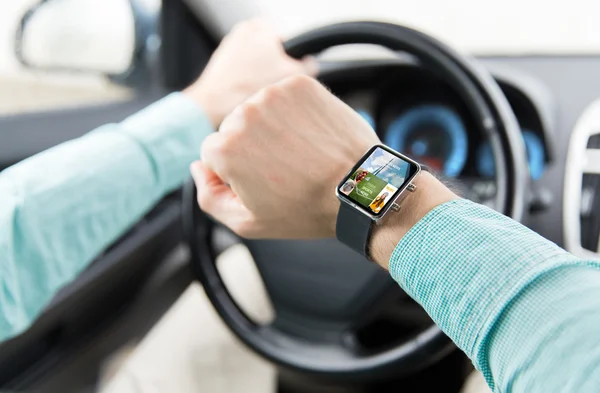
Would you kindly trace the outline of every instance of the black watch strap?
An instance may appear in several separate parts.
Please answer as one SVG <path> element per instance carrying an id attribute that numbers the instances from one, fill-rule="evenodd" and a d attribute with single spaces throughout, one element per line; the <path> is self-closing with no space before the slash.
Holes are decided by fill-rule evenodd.
<path id="1" fill-rule="evenodd" d="M 373 225 L 373 221 L 367 216 L 348 204 L 341 201 L 336 223 L 336 235 L 338 240 L 362 255 L 369 258 L 368 245 Z"/>
<path id="2" fill-rule="evenodd" d="M 370 259 L 368 246 L 374 222 L 371 218 L 361 212 L 356 208 L 341 201 L 336 223 L 336 237 L 341 242 L 367 258 Z M 415 187 L 413 184 L 409 184 L 408 191 L 414 191 Z M 426 166 L 421 165 L 421 170 L 430 171 Z"/>

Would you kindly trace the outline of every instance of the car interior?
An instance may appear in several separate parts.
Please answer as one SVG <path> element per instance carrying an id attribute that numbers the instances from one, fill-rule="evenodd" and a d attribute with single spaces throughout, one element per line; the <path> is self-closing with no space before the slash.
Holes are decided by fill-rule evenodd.
<path id="1" fill-rule="evenodd" d="M 138 223 L 93 262 L 74 282 L 61 290 L 29 330 L 0 345 L 0 390 L 14 392 L 95 391 L 103 362 L 122 346 L 145 336 L 193 281 L 200 283 L 223 322 L 243 344 L 275 366 L 278 392 L 371 392 L 404 391 L 459 392 L 474 366 L 418 305 L 384 271 L 334 240 L 304 241 L 250 240 L 239 238 L 199 210 L 192 181 L 163 199 Z M 600 60 L 600 53 L 466 54 L 414 27 L 386 21 L 353 18 L 309 27 L 283 40 L 286 52 L 296 58 L 315 54 L 321 65 L 319 80 L 363 117 L 386 145 L 421 161 L 465 197 L 494 208 L 578 256 L 597 259 L 600 254 Z M 77 137 L 105 123 L 117 122 L 171 92 L 183 89 L 197 77 L 222 38 L 224 18 L 216 16 L 214 2 L 195 0 L 165 0 L 150 8 L 143 0 L 127 0 L 133 24 L 129 63 L 99 70 L 103 77 L 133 92 L 121 101 L 0 116 L 0 171 L 47 148 Z M 253 320 L 238 303 L 216 268 L 216 258 L 228 249 L 242 244 L 251 253 L 276 314 L 268 325 Z M 51 61 L 30 51 L 31 27 L 55 0 L 46 0 L 33 3 L 20 18 L 15 34 L 14 54 L 24 69 L 51 71 L 86 68 L 85 62 Z"/>

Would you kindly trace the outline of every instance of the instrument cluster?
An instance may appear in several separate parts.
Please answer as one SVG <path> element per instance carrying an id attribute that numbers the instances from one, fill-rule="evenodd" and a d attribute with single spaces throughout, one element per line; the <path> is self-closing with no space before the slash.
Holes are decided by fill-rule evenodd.
<path id="1" fill-rule="evenodd" d="M 470 136 L 463 120 L 459 114 L 451 108 L 439 103 L 431 103 L 407 108 L 399 112 L 389 124 L 383 130 L 377 129 L 377 124 L 371 114 L 362 108 L 359 112 L 382 138 L 383 142 L 394 149 L 412 157 L 440 173 L 452 178 L 459 176 L 463 172 L 468 161 L 473 161 L 477 175 L 487 178 L 493 178 L 496 170 L 491 148 L 488 141 L 474 140 Z M 545 148 L 539 132 L 523 128 L 522 135 L 526 150 L 531 178 L 536 181 L 542 176 L 546 168 Z M 473 173 L 472 169 L 466 171 Z"/>
<path id="2" fill-rule="evenodd" d="M 374 90 L 367 89 L 346 95 L 342 98 L 367 121 L 385 144 L 398 151 L 404 153 L 449 178 L 493 179 L 496 172 L 495 163 L 489 142 L 476 128 L 459 98 L 454 96 L 451 89 L 415 78 L 392 81 L 384 86 Z M 545 172 L 548 161 L 544 138 L 544 133 L 539 122 L 528 106 L 522 104 L 522 97 L 517 97 L 511 90 L 505 93 L 516 115 L 522 130 L 523 141 L 525 145 L 531 178 L 535 181 L 541 178 Z"/>

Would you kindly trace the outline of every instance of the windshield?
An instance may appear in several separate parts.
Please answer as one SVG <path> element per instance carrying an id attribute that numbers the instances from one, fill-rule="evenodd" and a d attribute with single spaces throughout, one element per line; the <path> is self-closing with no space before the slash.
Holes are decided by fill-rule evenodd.
<path id="1" fill-rule="evenodd" d="M 600 54 L 600 24 L 597 19 L 600 14 L 600 0 L 586 0 L 553 1 L 545 0 L 512 0 L 492 1 L 470 0 L 256 0 L 203 0 L 215 13 L 221 29 L 228 29 L 237 20 L 251 15 L 262 14 L 273 20 L 285 37 L 290 37 L 310 28 L 340 21 L 357 20 L 378 20 L 407 25 L 427 33 L 464 52 L 479 55 L 571 54 Z"/>

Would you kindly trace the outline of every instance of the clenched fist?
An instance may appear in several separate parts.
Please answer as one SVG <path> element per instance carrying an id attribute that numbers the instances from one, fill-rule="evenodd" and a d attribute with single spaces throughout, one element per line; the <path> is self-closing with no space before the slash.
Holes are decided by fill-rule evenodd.
<path id="1" fill-rule="evenodd" d="M 333 95 L 316 80 L 305 76 L 293 76 L 263 89 L 235 109 L 223 122 L 218 132 L 207 137 L 201 150 L 201 160 L 192 164 L 191 169 L 198 191 L 198 201 L 202 209 L 241 236 L 252 238 L 312 238 L 333 237 L 339 203 L 335 195 L 335 186 L 369 148 L 380 141 L 366 122 L 352 109 Z"/>

